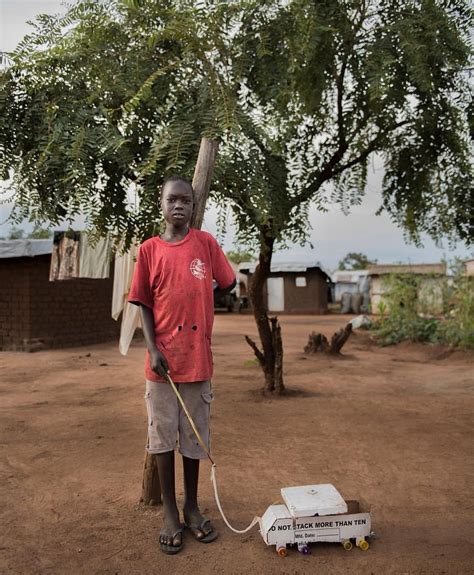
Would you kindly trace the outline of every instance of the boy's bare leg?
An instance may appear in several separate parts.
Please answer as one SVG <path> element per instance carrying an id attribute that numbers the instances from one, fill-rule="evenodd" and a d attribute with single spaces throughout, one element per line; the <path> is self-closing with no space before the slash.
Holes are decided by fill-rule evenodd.
<path id="1" fill-rule="evenodd" d="M 197 497 L 199 474 L 199 469 L 200 459 L 193 459 L 183 456 L 184 483 L 185 489 L 185 501 L 183 511 L 185 522 L 193 531 L 196 538 L 201 539 L 213 531 L 212 525 L 208 522 L 204 524 L 203 529 L 199 528 L 205 520 L 200 511 L 198 506 Z"/>
<path id="2" fill-rule="evenodd" d="M 175 465 L 174 450 L 156 455 L 157 463 L 162 495 L 164 514 L 164 526 L 163 533 L 160 537 L 160 541 L 166 545 L 178 547 L 182 544 L 182 536 L 179 532 L 173 539 L 172 535 L 180 529 L 181 525 L 179 517 L 179 513 L 176 502 L 175 489 Z"/>

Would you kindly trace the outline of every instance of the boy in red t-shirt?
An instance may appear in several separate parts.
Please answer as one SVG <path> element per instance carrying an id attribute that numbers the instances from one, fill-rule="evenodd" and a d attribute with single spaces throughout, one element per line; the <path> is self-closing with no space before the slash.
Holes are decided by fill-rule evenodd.
<path id="1" fill-rule="evenodd" d="M 174 453 L 176 438 L 179 431 L 179 450 L 183 457 L 185 500 L 183 511 L 184 521 L 198 541 L 208 543 L 216 539 L 217 533 L 209 521 L 201 515 L 197 501 L 199 461 L 207 455 L 199 444 L 171 387 L 163 377 L 168 372 L 176 384 L 196 424 L 198 430 L 209 448 L 209 429 L 210 403 L 213 398 L 210 382 L 213 370 L 211 340 L 214 310 L 213 279 L 217 282 L 219 292 L 226 293 L 236 285 L 235 274 L 216 240 L 208 233 L 187 227 L 193 212 L 193 192 L 191 184 L 179 175 L 165 180 L 161 190 L 161 207 L 167 225 L 163 234 L 145 241 L 139 249 L 128 301 L 140 306 L 143 330 L 147 346 L 146 367 L 146 401 L 148 417 L 148 452 L 156 455 L 163 500 L 165 520 L 159 539 L 161 551 L 170 555 L 180 551 L 183 545 L 181 524 L 175 496 L 175 476 Z"/>

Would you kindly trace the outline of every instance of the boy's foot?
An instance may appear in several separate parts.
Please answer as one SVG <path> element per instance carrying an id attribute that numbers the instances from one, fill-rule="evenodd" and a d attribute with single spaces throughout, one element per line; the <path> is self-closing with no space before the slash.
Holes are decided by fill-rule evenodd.
<path id="1" fill-rule="evenodd" d="M 197 541 L 204 543 L 209 543 L 215 540 L 218 536 L 218 532 L 213 527 L 209 519 L 204 518 L 201 514 L 198 508 L 191 511 L 183 510 L 183 513 L 185 522 L 185 526 L 189 528 Z"/>
<path id="2" fill-rule="evenodd" d="M 159 539 L 160 548 L 163 553 L 172 555 L 177 553 L 182 550 L 183 546 L 183 530 L 184 526 L 182 523 L 181 526 L 173 532 L 171 533 L 165 528 L 160 532 Z"/>

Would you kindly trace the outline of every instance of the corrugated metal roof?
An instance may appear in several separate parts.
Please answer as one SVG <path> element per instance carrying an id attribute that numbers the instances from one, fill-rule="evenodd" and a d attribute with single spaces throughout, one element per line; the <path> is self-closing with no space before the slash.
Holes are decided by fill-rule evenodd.
<path id="1" fill-rule="evenodd" d="M 427 274 L 435 274 L 446 275 L 446 263 L 433 263 L 431 264 L 377 264 L 371 265 L 368 269 L 368 275 L 384 275 L 392 273 L 404 273 Z"/>
<path id="2" fill-rule="evenodd" d="M 310 268 L 321 268 L 318 262 L 272 262 L 271 267 L 271 273 L 282 272 L 306 272 Z M 254 273 L 255 270 L 259 262 L 242 262 L 239 266 L 239 271 L 243 272 Z"/>
<path id="3" fill-rule="evenodd" d="M 53 243 L 53 239 L 19 239 L 17 240 L 0 240 L 0 258 L 34 257 L 36 256 L 50 254 L 52 253 Z"/>
<path id="4" fill-rule="evenodd" d="M 271 267 L 271 273 L 300 273 L 304 274 L 307 270 L 316 268 L 320 270 L 325 277 L 327 281 L 331 281 L 331 277 L 321 265 L 318 261 L 311 260 L 307 262 L 272 262 Z M 239 272 L 245 274 L 253 274 L 259 262 L 242 262 L 239 266 Z"/>
<path id="5" fill-rule="evenodd" d="M 362 270 L 337 270 L 332 273 L 331 278 L 333 282 L 342 283 L 358 283 L 360 278 L 368 275 L 368 269 Z"/>

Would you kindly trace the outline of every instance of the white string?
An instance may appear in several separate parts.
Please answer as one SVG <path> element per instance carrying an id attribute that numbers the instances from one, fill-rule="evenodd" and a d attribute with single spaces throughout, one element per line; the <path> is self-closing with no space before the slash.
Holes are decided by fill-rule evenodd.
<path id="1" fill-rule="evenodd" d="M 248 527 L 242 530 L 235 529 L 229 522 L 226 517 L 223 511 L 221 506 L 217 489 L 216 470 L 216 466 L 217 465 L 213 464 L 211 470 L 211 481 L 213 485 L 215 500 L 220 513 L 225 523 L 229 529 L 238 534 L 242 534 L 247 532 L 255 526 L 259 521 L 259 517 L 255 516 L 252 521 Z"/>

